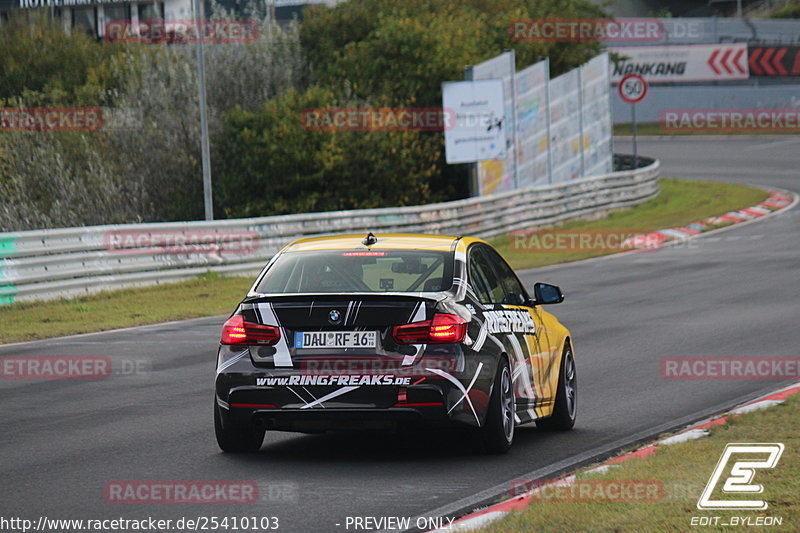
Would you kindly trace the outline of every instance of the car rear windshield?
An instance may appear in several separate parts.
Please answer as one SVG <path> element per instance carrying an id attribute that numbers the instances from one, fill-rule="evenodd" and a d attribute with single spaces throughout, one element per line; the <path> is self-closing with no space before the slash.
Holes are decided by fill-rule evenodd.
<path id="1" fill-rule="evenodd" d="M 255 292 L 264 294 L 319 293 L 376 292 L 429 292 L 447 290 L 452 286 L 453 252 L 412 250 L 358 251 L 348 250 L 335 251 L 291 252 L 280 255 L 259 282 Z"/>

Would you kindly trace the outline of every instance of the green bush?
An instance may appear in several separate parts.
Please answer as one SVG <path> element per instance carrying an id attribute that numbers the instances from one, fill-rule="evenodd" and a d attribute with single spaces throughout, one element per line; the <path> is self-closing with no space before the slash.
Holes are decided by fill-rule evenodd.
<path id="1" fill-rule="evenodd" d="M 252 112 L 236 109 L 227 113 L 225 130 L 215 144 L 214 160 L 217 167 L 214 194 L 218 215 L 231 218 L 293 213 L 377 207 L 391 205 L 415 205 L 437 199 L 430 186 L 438 172 L 437 162 L 440 158 L 438 134 L 409 131 L 321 131 L 305 129 L 301 121 L 301 113 L 306 109 L 330 107 L 365 107 L 363 102 L 342 102 L 327 88 L 313 87 L 304 93 L 291 90 L 269 101 L 261 108 Z"/>
<path id="2" fill-rule="evenodd" d="M 348 0 L 332 8 L 323 5 L 307 8 L 301 30 L 301 41 L 317 83 L 364 98 L 384 97 L 395 106 L 413 102 L 423 106 L 441 105 L 441 82 L 463 79 L 463 67 L 491 58 L 506 49 L 515 49 L 518 68 L 523 68 L 546 56 L 550 57 L 553 74 L 557 75 L 583 63 L 599 52 L 598 43 L 526 43 L 511 41 L 508 25 L 515 19 L 544 18 L 574 18 L 602 16 L 603 12 L 586 0 L 553 0 L 546 2 L 531 2 L 520 0 L 404 0 Z"/>
<path id="3" fill-rule="evenodd" d="M 95 132 L 86 133 L 68 132 L 7 132 L 0 136 L 0 230 L 12 230 L 129 222 L 138 221 L 147 207 L 141 203 L 140 184 L 137 180 L 129 180 L 109 163 L 112 159 L 102 134 Z"/>
<path id="4" fill-rule="evenodd" d="M 54 19 L 45 11 L 14 13 L 0 30 L 0 105 L 11 106 L 90 106 L 110 104 L 114 88 L 119 88 L 126 74 L 126 69 L 113 69 L 114 60 L 123 53 L 121 47 L 98 42 L 81 32 L 66 33 L 60 21 Z"/>
<path id="5" fill-rule="evenodd" d="M 0 231 L 93 224 L 196 219 L 203 217 L 203 193 L 201 173 L 198 93 L 194 45 L 113 45 L 95 42 L 81 33 L 66 35 L 62 26 L 39 14 L 30 24 L 19 21 L 0 27 L 0 44 L 18 38 L 9 57 L 0 52 L 0 84 L 4 81 L 2 74 L 7 71 L 13 80 L 6 85 L 6 105 L 15 107 L 104 105 L 102 129 L 97 132 L 0 132 Z M 256 42 L 206 46 L 209 124 L 212 137 L 222 131 L 224 112 L 236 104 L 249 111 L 256 108 L 291 87 L 304 87 L 306 74 L 296 27 L 280 30 L 263 23 Z M 62 73 L 57 65 L 33 60 L 27 83 L 16 65 L 33 50 L 43 55 L 51 50 L 76 72 Z M 86 61 L 75 55 L 74 49 L 85 55 Z"/>
<path id="6" fill-rule="evenodd" d="M 784 5 L 776 9 L 768 15 L 772 18 L 800 18 L 800 0 L 790 0 Z"/>

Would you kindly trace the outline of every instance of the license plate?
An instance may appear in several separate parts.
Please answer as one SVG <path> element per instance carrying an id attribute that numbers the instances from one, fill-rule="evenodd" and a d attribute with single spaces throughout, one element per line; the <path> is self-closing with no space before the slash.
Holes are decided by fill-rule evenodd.
<path id="1" fill-rule="evenodd" d="M 337 331 L 335 332 L 295 332 L 295 349 L 323 348 L 376 348 L 377 331 Z"/>

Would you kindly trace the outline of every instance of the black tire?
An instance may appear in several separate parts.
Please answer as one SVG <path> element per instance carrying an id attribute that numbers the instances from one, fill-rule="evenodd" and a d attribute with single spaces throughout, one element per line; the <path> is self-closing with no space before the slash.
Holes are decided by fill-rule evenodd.
<path id="1" fill-rule="evenodd" d="M 556 398 L 552 416 L 536 421 L 537 427 L 547 430 L 558 430 L 563 431 L 572 429 L 575 423 L 577 412 L 577 380 L 574 359 L 572 353 L 571 344 L 567 342 L 562 355 L 557 388 Z"/>
<path id="2" fill-rule="evenodd" d="M 483 446 L 488 453 L 503 454 L 509 451 L 513 442 L 515 423 L 514 417 L 515 411 L 515 401 L 511 374 L 507 360 L 503 356 L 500 360 L 492 389 L 492 392 L 484 425 L 481 429 Z"/>
<path id="3" fill-rule="evenodd" d="M 224 423 L 219 407 L 215 404 L 214 409 L 214 423 L 217 442 L 222 451 L 230 453 L 236 453 L 257 452 L 261 448 L 265 434 L 265 429 L 249 426 L 236 426 Z"/>

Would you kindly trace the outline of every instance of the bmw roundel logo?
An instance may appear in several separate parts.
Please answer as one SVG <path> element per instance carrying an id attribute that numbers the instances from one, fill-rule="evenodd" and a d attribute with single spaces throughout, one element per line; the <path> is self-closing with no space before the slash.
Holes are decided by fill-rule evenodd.
<path id="1" fill-rule="evenodd" d="M 341 313 L 337 310 L 334 309 L 329 312 L 329 321 L 332 323 L 338 323 L 341 319 Z"/>

